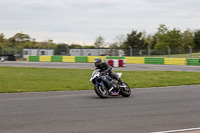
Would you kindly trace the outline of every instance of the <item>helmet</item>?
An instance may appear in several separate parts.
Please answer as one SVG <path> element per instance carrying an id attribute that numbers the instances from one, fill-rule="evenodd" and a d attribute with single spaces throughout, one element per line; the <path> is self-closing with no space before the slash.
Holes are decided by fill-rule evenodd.
<path id="1" fill-rule="evenodd" d="M 101 58 L 97 58 L 94 60 L 95 66 L 96 67 L 97 67 L 102 63 L 102 59 Z"/>

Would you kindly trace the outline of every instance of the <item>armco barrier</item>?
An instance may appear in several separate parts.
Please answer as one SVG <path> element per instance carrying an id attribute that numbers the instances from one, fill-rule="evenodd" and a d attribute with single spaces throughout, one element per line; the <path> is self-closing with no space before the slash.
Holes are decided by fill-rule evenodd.
<path id="1" fill-rule="evenodd" d="M 108 59 L 108 63 L 112 68 L 114 66 L 114 62 L 111 58 L 109 61 Z"/>
<path id="2" fill-rule="evenodd" d="M 119 59 L 108 59 L 108 64 L 113 67 L 119 67 Z"/>
<path id="3" fill-rule="evenodd" d="M 29 61 L 29 55 L 27 55 L 26 61 Z"/>
<path id="4" fill-rule="evenodd" d="M 64 56 L 51 56 L 51 62 L 62 62 L 62 57 Z"/>
<path id="5" fill-rule="evenodd" d="M 186 58 L 164 58 L 164 64 L 167 65 L 186 65 Z"/>
<path id="6" fill-rule="evenodd" d="M 76 56 L 75 58 L 75 62 L 86 63 L 87 63 L 87 56 Z"/>
<path id="7" fill-rule="evenodd" d="M 199 58 L 188 58 L 187 61 L 187 65 L 200 65 L 199 59 L 200 60 Z"/>
<path id="8" fill-rule="evenodd" d="M 51 62 L 51 56 L 39 56 L 39 61 L 44 62 Z"/>
<path id="9" fill-rule="evenodd" d="M 124 64 L 124 60 L 126 59 L 120 59 L 117 61 L 119 61 L 118 65 L 120 66 L 118 67 L 124 67 L 125 65 Z"/>
<path id="10" fill-rule="evenodd" d="M 119 59 L 112 59 L 113 61 L 113 67 L 119 67 Z"/>
<path id="11" fill-rule="evenodd" d="M 93 63 L 94 61 L 94 59 L 99 58 L 103 59 L 102 60 L 102 61 L 106 59 L 106 56 L 88 56 L 87 59 L 88 64 L 89 63 Z"/>
<path id="12" fill-rule="evenodd" d="M 112 56 L 107 56 L 106 59 L 125 59 L 125 57 Z"/>
<path id="13" fill-rule="evenodd" d="M 164 58 L 152 58 L 146 57 L 145 60 L 145 64 L 164 64 Z"/>
<path id="14" fill-rule="evenodd" d="M 126 63 L 139 64 L 157 64 L 174 65 L 200 65 L 199 60 L 199 58 L 161 58 L 139 57 L 118 57 L 94 56 L 59 56 L 27 56 L 27 61 L 33 61 L 38 62 L 36 61 L 54 62 L 80 62 L 87 63 L 85 62 L 93 63 L 95 58 L 100 58 L 104 61 L 105 60 L 114 59 L 118 58 L 119 66 L 120 67 L 122 66 L 121 59 L 123 60 L 123 65 L 124 67 Z"/>
<path id="15" fill-rule="evenodd" d="M 129 63 L 134 64 L 144 64 L 145 62 L 145 61 L 144 57 L 125 57 L 126 61 L 126 63 L 128 63 L 131 64 Z"/>
<path id="16" fill-rule="evenodd" d="M 124 59 L 105 59 L 104 62 L 107 62 L 110 66 L 115 67 L 124 67 L 125 65 L 126 60 Z"/>
<path id="17" fill-rule="evenodd" d="M 75 56 L 63 56 L 62 58 L 62 62 L 75 62 Z"/>
<path id="18" fill-rule="evenodd" d="M 29 61 L 40 61 L 39 58 L 39 56 L 29 56 Z"/>

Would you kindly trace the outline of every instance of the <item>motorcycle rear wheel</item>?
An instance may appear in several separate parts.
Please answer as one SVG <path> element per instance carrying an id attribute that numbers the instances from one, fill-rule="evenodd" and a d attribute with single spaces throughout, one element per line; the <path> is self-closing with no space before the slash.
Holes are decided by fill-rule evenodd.
<path id="1" fill-rule="evenodd" d="M 97 95 L 101 98 L 108 98 L 108 95 L 109 93 L 107 89 L 103 88 L 104 87 L 98 84 L 95 84 L 94 89 Z"/>

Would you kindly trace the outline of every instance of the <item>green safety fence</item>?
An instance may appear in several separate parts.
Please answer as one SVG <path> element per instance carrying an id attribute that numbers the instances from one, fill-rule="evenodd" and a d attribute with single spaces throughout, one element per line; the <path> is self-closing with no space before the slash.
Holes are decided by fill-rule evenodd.
<path id="1" fill-rule="evenodd" d="M 187 65 L 200 65 L 199 61 L 200 59 L 196 58 L 187 58 Z"/>
<path id="2" fill-rule="evenodd" d="M 62 62 L 62 57 L 64 56 L 51 56 L 51 62 Z"/>
<path id="3" fill-rule="evenodd" d="M 112 56 L 107 56 L 106 59 L 125 59 L 125 57 Z"/>
<path id="4" fill-rule="evenodd" d="M 164 64 L 164 58 L 154 58 L 146 57 L 145 60 L 145 64 Z"/>
<path id="5" fill-rule="evenodd" d="M 76 56 L 75 58 L 75 62 L 86 63 L 87 63 L 87 56 Z"/>
<path id="6" fill-rule="evenodd" d="M 39 56 L 29 56 L 29 61 L 39 61 Z"/>

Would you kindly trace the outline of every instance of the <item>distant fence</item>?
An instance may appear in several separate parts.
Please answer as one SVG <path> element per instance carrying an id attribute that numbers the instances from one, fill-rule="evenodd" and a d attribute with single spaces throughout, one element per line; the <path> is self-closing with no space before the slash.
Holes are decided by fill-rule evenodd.
<path id="1" fill-rule="evenodd" d="M 62 57 L 58 57 L 61 56 L 113 56 L 117 57 L 121 56 L 122 57 L 124 56 L 129 57 L 127 56 L 133 57 L 131 56 L 138 57 L 166 57 L 171 58 L 169 57 L 178 58 L 199 58 L 200 54 L 200 49 L 193 49 L 190 47 L 189 47 L 186 49 L 172 49 L 169 47 L 166 49 L 160 49 L 154 50 L 156 49 L 151 49 L 148 47 L 145 49 L 135 49 L 131 47 L 130 47 L 126 49 L 106 48 L 100 48 L 88 49 L 84 48 L 78 49 L 69 49 L 68 47 L 64 48 L 39 48 L 26 48 L 20 47 L 22 48 L 10 47 L 0 47 L 0 55 L 15 55 L 16 58 L 26 58 L 26 55 L 36 56 L 45 55 L 51 56 L 56 55 L 58 56 L 54 58 L 54 61 Z"/>
<path id="2" fill-rule="evenodd" d="M 148 48 L 144 49 L 133 49 L 131 46 L 130 48 L 124 49 L 109 48 L 105 49 L 101 48 L 97 49 L 83 49 L 85 48 L 79 49 L 71 49 L 66 53 L 69 53 L 65 55 L 78 56 L 135 56 L 142 57 L 140 56 L 147 57 L 175 57 L 179 58 L 184 57 L 188 57 L 192 58 L 200 56 L 200 49 L 194 49 L 190 48 L 186 49 L 172 49 L 168 47 L 168 49 L 156 49 L 158 50 Z M 61 52 L 64 53 L 66 52 Z"/>
<path id="3" fill-rule="evenodd" d="M 23 58 L 23 48 L 9 47 L 0 47 L 0 55 L 13 55 L 17 58 Z"/>
<path id="4" fill-rule="evenodd" d="M 172 65 L 200 65 L 200 59 L 198 58 L 164 58 L 140 57 L 120 57 L 116 56 L 112 57 L 108 56 L 28 56 L 27 59 L 27 61 L 34 61 L 39 62 L 37 61 L 48 62 L 71 62 L 88 63 L 93 63 L 95 58 L 101 58 L 102 60 L 109 59 L 125 59 L 127 64 L 155 64 Z"/>

